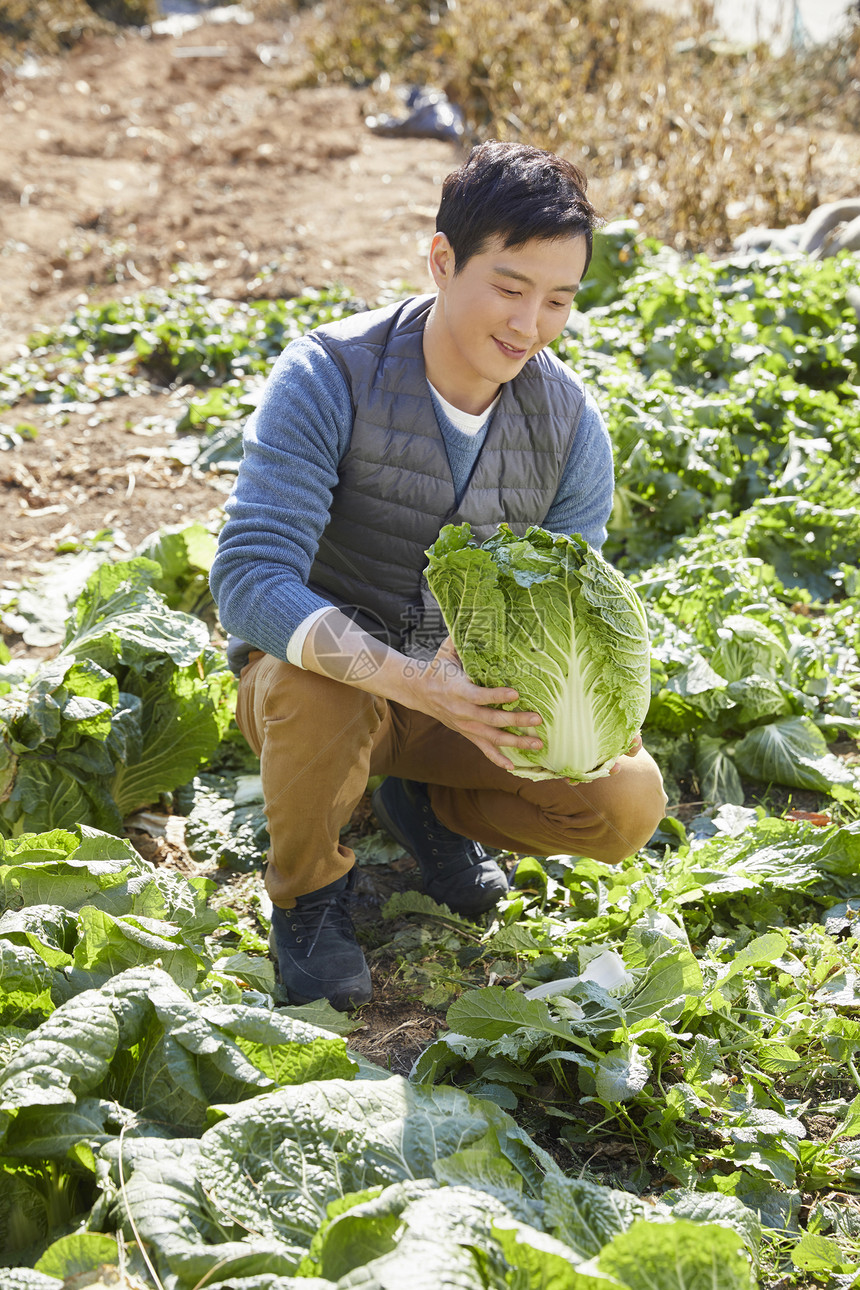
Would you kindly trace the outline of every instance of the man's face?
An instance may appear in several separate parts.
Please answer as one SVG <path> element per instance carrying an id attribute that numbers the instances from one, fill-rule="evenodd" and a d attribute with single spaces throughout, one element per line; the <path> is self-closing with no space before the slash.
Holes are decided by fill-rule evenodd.
<path id="1" fill-rule="evenodd" d="M 425 337 L 425 355 L 428 378 L 446 399 L 464 411 L 482 412 L 495 396 L 500 385 L 515 378 L 527 360 L 559 336 L 567 319 L 586 264 L 586 242 L 583 236 L 547 240 L 534 239 L 518 247 L 504 248 L 499 237 L 467 261 L 460 273 L 454 273 L 455 255 L 445 234 L 436 234 L 431 248 L 430 266 L 439 291 Z"/>

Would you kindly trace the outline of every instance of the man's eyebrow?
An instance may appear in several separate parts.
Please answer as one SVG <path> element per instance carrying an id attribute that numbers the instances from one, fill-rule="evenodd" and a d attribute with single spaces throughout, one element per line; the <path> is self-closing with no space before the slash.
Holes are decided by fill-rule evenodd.
<path id="1" fill-rule="evenodd" d="M 501 265 L 495 265 L 493 271 L 498 274 L 524 283 L 531 286 L 535 285 L 534 281 L 528 276 L 507 266 Z M 551 288 L 552 291 L 559 292 L 576 293 L 580 284 L 576 283 L 575 285 L 561 285 Z"/>

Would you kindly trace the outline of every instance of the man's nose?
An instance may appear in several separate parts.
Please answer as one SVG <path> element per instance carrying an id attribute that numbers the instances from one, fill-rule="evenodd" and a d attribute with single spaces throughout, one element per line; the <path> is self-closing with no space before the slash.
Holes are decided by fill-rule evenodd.
<path id="1" fill-rule="evenodd" d="M 537 334 L 538 303 L 521 298 L 514 302 L 514 306 L 509 317 L 509 324 L 512 330 L 523 337 L 532 338 Z"/>

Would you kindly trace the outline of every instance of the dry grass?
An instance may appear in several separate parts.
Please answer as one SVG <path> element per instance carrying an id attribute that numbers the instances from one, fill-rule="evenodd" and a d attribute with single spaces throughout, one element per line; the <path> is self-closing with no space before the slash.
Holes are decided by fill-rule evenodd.
<path id="1" fill-rule="evenodd" d="M 306 0 L 244 0 L 263 18 L 286 18 L 303 9 L 303 31 L 311 66 L 305 81 L 338 80 L 357 85 L 423 83 L 441 87 L 464 111 L 471 140 L 493 137 L 525 141 L 558 151 L 582 165 L 593 182 L 593 193 L 607 217 L 636 215 L 645 231 L 686 251 L 724 251 L 740 231 L 755 224 L 780 226 L 801 220 L 822 200 L 855 194 L 856 176 L 822 176 L 822 154 L 834 133 L 857 136 L 860 129 L 860 14 L 841 40 L 802 57 L 790 54 L 776 60 L 764 47 L 738 51 L 715 39 L 711 0 L 693 0 L 689 17 L 652 10 L 636 0 L 424 0 L 327 0 L 315 7 Z M 113 24 L 150 22 L 158 14 L 158 0 L 0 0 L 0 68 L 29 51 L 37 56 L 58 52 L 89 32 L 114 30 Z"/>
<path id="2" fill-rule="evenodd" d="M 856 129 L 860 83 L 860 23 L 841 45 L 803 60 L 791 55 L 775 60 L 764 48 L 740 52 L 714 40 L 711 6 L 701 0 L 686 20 L 624 0 L 539 0 L 526 6 L 505 0 L 328 0 L 324 19 L 310 45 L 318 75 L 366 85 L 385 72 L 398 82 L 424 82 L 441 86 L 464 111 L 470 136 L 521 140 L 555 150 L 582 164 L 598 185 L 604 205 L 638 215 L 648 232 L 683 249 L 725 249 L 735 234 L 752 223 L 780 225 L 803 219 L 819 200 L 815 167 L 816 141 L 809 117 L 834 129 Z"/>
<path id="3" fill-rule="evenodd" d="M 111 32 L 117 24 L 141 24 L 154 20 L 160 10 L 156 0 L 46 0 L 0 0 L 0 63 L 15 64 L 23 55 L 44 56 L 53 55 L 76 44 L 84 35 Z"/>

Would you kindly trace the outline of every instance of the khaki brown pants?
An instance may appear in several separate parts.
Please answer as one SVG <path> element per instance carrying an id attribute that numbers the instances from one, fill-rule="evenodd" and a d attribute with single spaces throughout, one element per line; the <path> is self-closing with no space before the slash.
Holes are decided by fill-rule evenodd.
<path id="1" fill-rule="evenodd" d="M 354 865 L 354 853 L 340 842 L 340 834 L 361 798 L 370 775 L 389 775 L 426 782 L 435 815 L 450 829 L 484 845 L 534 855 L 573 854 L 616 863 L 646 844 L 663 815 L 666 801 L 659 770 L 646 750 L 622 759 L 620 773 L 576 786 L 562 780 L 530 781 L 494 766 L 470 741 L 427 716 L 255 651 L 239 679 L 237 723 L 260 760 L 264 799 L 271 840 L 265 887 L 276 906 L 291 907 L 297 896 L 317 890 L 346 873 Z"/>

